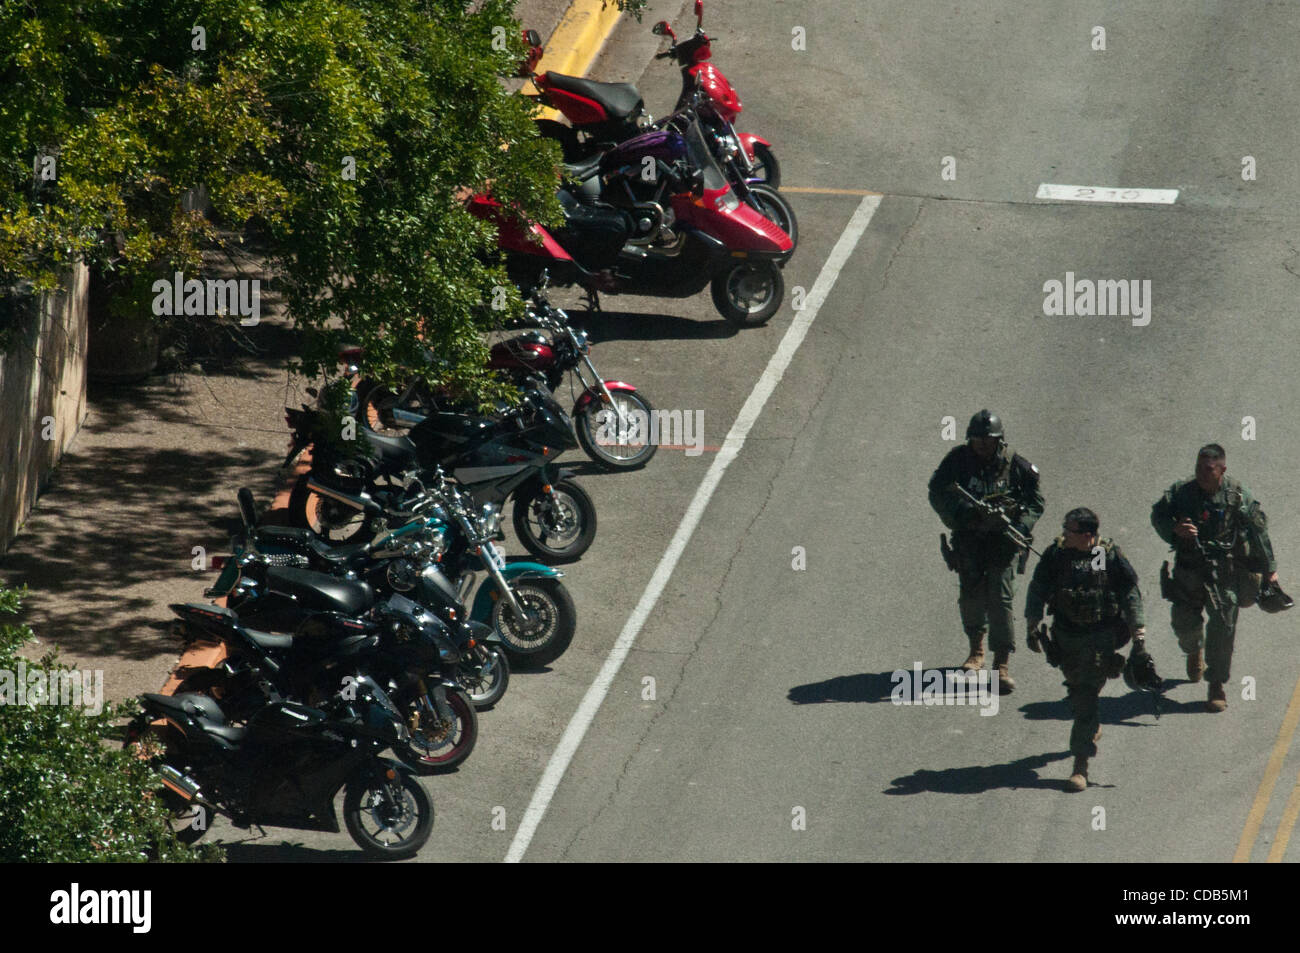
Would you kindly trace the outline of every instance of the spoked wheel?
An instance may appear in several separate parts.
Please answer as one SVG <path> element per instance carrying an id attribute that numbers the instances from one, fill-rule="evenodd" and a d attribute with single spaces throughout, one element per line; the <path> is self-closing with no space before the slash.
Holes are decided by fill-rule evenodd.
<path id="1" fill-rule="evenodd" d="M 645 465 L 657 450 L 657 445 L 650 441 L 649 426 L 653 407 L 637 392 L 614 391 L 612 395 L 614 406 L 603 401 L 603 394 L 573 418 L 579 442 L 588 456 L 605 468 L 613 471 L 637 469 Z"/>
<path id="2" fill-rule="evenodd" d="M 781 270 L 775 261 L 767 260 L 755 260 L 738 263 L 714 278 L 711 285 L 711 293 L 716 308 L 728 322 L 738 326 L 756 326 L 766 323 L 780 307 L 784 294 L 784 282 Z"/>
<path id="3" fill-rule="evenodd" d="M 759 179 L 767 185 L 774 189 L 779 189 L 781 180 L 780 166 L 778 161 L 770 148 L 760 143 L 755 143 L 753 148 L 754 154 L 754 168 L 751 173 L 751 177 Z"/>
<path id="4" fill-rule="evenodd" d="M 434 822 L 434 811 L 430 799 L 416 778 L 408 773 L 390 767 L 378 777 L 349 785 L 345 795 L 344 818 L 348 832 L 358 846 L 369 855 L 382 859 L 399 859 L 412 856 L 428 841 Z"/>
<path id="5" fill-rule="evenodd" d="M 772 187 L 763 183 L 748 186 L 750 204 L 767 218 L 782 228 L 790 238 L 792 244 L 791 255 L 797 245 L 798 237 L 798 226 L 794 211 L 787 200 Z"/>
<path id="6" fill-rule="evenodd" d="M 552 492 L 548 494 L 536 482 L 524 495 L 515 497 L 512 518 L 514 529 L 522 544 L 537 558 L 550 562 L 563 562 L 576 560 L 589 548 L 595 536 L 597 526 L 595 506 L 589 495 L 575 481 L 564 479 L 551 485 Z"/>
<path id="7" fill-rule="evenodd" d="M 504 696 L 509 683 L 510 667 L 506 653 L 498 646 L 493 644 L 481 644 L 472 649 L 469 657 L 462 657 L 457 669 L 457 679 L 464 688 L 474 708 L 479 711 L 488 710 Z"/>
<path id="8" fill-rule="evenodd" d="M 465 691 L 447 689 L 446 700 L 452 717 L 445 721 L 439 714 L 434 700 L 415 691 L 399 705 L 404 711 L 410 736 L 406 744 L 395 747 L 394 751 L 402 761 L 421 774 L 447 773 L 457 767 L 468 758 L 475 745 L 477 737 L 477 718 L 474 707 Z"/>
<path id="9" fill-rule="evenodd" d="M 558 578 L 512 580 L 510 585 L 518 603 L 528 616 L 519 620 L 505 598 L 496 598 L 491 621 L 503 641 L 505 651 L 517 668 L 537 668 L 548 664 L 562 655 L 572 641 L 576 628 L 576 610 L 572 598 Z"/>
<path id="10" fill-rule="evenodd" d="M 367 528 L 367 521 L 364 513 L 352 507 L 315 492 L 308 487 L 308 477 L 305 473 L 296 482 L 291 492 L 288 509 L 291 525 L 310 529 L 315 534 L 333 545 L 341 545 L 363 541 Z"/>
<path id="11" fill-rule="evenodd" d="M 368 379 L 363 381 L 357 386 L 358 400 L 358 417 L 366 427 L 384 436 L 407 436 L 413 424 L 409 419 L 397 419 L 396 410 L 427 417 L 431 408 L 431 397 L 423 386 L 417 386 L 404 400 L 390 389 Z"/>

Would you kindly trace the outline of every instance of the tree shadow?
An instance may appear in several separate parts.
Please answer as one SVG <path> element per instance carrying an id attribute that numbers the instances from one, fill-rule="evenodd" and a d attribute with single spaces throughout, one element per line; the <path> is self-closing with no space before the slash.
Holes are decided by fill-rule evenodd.
<path id="1" fill-rule="evenodd" d="M 884 791 L 885 795 L 910 795 L 928 792 L 950 794 L 976 794 L 998 789 L 1016 789 L 1029 788 L 1061 790 L 1064 778 L 1044 778 L 1037 775 L 1037 770 L 1071 757 L 1068 752 L 1028 756 L 1005 764 L 973 766 L 932 771 L 924 769 L 890 780 L 893 787 Z"/>

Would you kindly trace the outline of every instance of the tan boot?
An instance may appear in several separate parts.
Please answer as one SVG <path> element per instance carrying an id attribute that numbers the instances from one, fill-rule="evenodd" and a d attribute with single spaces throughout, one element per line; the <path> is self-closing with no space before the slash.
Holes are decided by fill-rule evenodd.
<path id="1" fill-rule="evenodd" d="M 1072 792 L 1081 792 L 1087 789 L 1087 776 L 1088 758 L 1077 755 L 1074 760 L 1073 773 L 1066 782 L 1066 790 Z"/>
<path id="2" fill-rule="evenodd" d="M 1188 653 L 1186 670 L 1189 681 L 1195 683 L 1201 681 L 1205 670 L 1204 654 L 1202 649 L 1198 649 L 1194 652 Z"/>
<path id="3" fill-rule="evenodd" d="M 1210 682 L 1209 687 L 1208 698 L 1206 704 L 1206 711 L 1213 713 L 1219 713 L 1225 711 L 1227 706 L 1226 696 L 1223 683 L 1221 682 Z"/>
<path id="4" fill-rule="evenodd" d="M 966 671 L 978 671 L 983 668 L 985 655 L 984 650 L 984 635 L 968 636 L 970 647 L 970 655 L 960 668 Z"/>
<path id="5" fill-rule="evenodd" d="M 999 695 L 1009 695 L 1015 688 L 1015 682 L 1009 674 L 1008 668 L 1010 652 L 1004 650 L 995 653 L 994 665 L 998 673 L 999 685 Z"/>

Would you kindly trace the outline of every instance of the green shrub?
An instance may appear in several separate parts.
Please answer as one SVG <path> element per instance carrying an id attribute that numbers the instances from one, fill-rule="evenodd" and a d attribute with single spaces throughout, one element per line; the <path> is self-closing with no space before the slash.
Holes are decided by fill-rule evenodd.
<path id="1" fill-rule="evenodd" d="M 36 640 L 27 625 L 0 624 L 0 674 L 0 691 L 6 694 L 0 707 L 0 862 L 106 862 L 222 860 L 221 849 L 208 844 L 192 850 L 176 842 L 160 797 L 161 785 L 146 762 L 122 750 L 120 740 L 113 742 L 114 722 L 134 713 L 132 706 L 105 705 L 96 715 L 81 706 L 27 703 L 17 704 L 16 674 L 72 672 L 52 651 L 34 663 L 17 655 L 22 646 Z M 26 590 L 15 591 L 0 587 L 0 613 L 16 614 Z"/>

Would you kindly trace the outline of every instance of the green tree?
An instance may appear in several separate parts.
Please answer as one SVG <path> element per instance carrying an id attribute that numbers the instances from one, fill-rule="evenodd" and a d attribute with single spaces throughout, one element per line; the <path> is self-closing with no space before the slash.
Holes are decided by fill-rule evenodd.
<path id="1" fill-rule="evenodd" d="M 222 858 L 220 849 L 210 845 L 191 850 L 176 842 L 159 794 L 161 786 L 146 762 L 123 751 L 120 742 L 112 744 L 113 724 L 130 710 L 106 704 L 96 715 L 79 706 L 33 703 L 40 684 L 48 685 L 49 673 L 72 672 L 50 652 L 37 663 L 20 658 L 18 651 L 34 638 L 27 625 L 0 624 L 0 862 L 89 862 L 187 861 Z M 0 614 L 12 615 L 19 610 L 23 592 L 0 588 Z M 16 679 L 20 672 L 25 679 L 21 705 Z"/>

